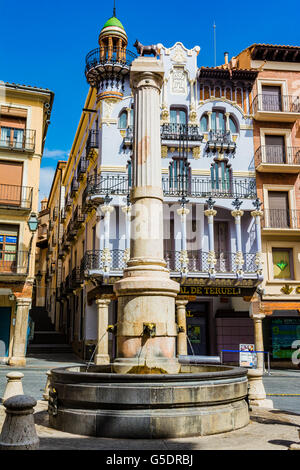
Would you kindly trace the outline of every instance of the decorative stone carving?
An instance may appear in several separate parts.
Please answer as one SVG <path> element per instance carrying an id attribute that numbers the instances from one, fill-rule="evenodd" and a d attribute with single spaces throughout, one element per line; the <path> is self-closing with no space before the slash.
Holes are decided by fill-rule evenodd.
<path id="1" fill-rule="evenodd" d="M 198 146 L 199 147 L 194 147 L 192 150 L 193 158 L 196 160 L 200 158 L 200 147 Z"/>
<path id="2" fill-rule="evenodd" d="M 172 72 L 171 73 L 171 93 L 176 94 L 182 94 L 186 95 L 187 93 L 187 74 L 184 68 L 185 67 L 174 67 Z"/>
<path id="3" fill-rule="evenodd" d="M 162 158 L 166 158 L 168 155 L 168 147 L 166 146 L 161 146 L 161 156 Z"/>
<path id="4" fill-rule="evenodd" d="M 166 124 L 167 124 L 171 121 L 170 120 L 169 110 L 166 104 L 163 104 L 162 108 L 161 117 L 161 125 Z"/>
<path id="5" fill-rule="evenodd" d="M 174 62 L 180 64 L 185 64 L 187 61 L 186 53 L 185 52 L 180 44 L 179 43 L 176 47 L 174 52 L 172 56 L 171 57 L 172 62 Z"/>

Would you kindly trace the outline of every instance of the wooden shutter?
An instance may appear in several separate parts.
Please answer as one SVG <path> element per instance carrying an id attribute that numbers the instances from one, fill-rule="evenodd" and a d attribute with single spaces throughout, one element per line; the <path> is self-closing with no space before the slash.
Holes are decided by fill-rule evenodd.
<path id="1" fill-rule="evenodd" d="M 266 111 L 281 111 L 281 87 L 279 86 L 262 86 L 262 98 L 263 110 Z"/>
<path id="2" fill-rule="evenodd" d="M 0 204 L 16 205 L 16 206 L 20 205 L 21 201 L 22 193 L 22 184 L 23 164 L 16 162 L 0 161 Z"/>
<path id="3" fill-rule="evenodd" d="M 275 191 L 269 191 L 268 195 L 269 203 L 270 226 L 274 228 L 289 228 L 289 210 L 288 193 L 287 191 L 283 192 Z"/>
<path id="4" fill-rule="evenodd" d="M 266 135 L 265 137 L 266 155 L 266 163 L 278 163 L 280 164 L 285 163 L 285 141 L 284 136 L 274 135 Z"/>

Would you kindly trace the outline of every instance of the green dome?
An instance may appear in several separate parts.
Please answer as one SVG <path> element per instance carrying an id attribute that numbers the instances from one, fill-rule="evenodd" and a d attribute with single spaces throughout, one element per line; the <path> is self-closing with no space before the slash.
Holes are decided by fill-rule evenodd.
<path id="1" fill-rule="evenodd" d="M 125 31 L 123 26 L 121 22 L 115 17 L 114 16 L 107 20 L 107 21 L 104 25 L 102 29 L 102 30 L 107 27 L 114 26 L 118 27 L 124 30 Z"/>

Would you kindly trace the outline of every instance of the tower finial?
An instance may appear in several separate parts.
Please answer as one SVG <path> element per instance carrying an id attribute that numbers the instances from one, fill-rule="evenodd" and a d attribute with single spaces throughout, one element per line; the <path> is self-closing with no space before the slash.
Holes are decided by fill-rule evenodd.
<path id="1" fill-rule="evenodd" d="M 116 11 L 115 0 L 114 1 L 113 15 L 113 17 L 116 17 Z"/>

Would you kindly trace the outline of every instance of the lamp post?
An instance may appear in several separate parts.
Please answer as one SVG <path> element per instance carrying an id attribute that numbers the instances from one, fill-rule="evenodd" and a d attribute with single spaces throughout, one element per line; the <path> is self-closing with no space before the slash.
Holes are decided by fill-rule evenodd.
<path id="1" fill-rule="evenodd" d="M 29 247 L 28 260 L 28 264 L 27 269 L 29 275 L 30 257 L 31 257 L 32 245 L 34 234 L 36 231 L 38 227 L 39 223 L 37 215 L 35 213 L 31 213 L 30 217 L 27 222 L 29 229 L 31 233 L 31 238 Z"/>

